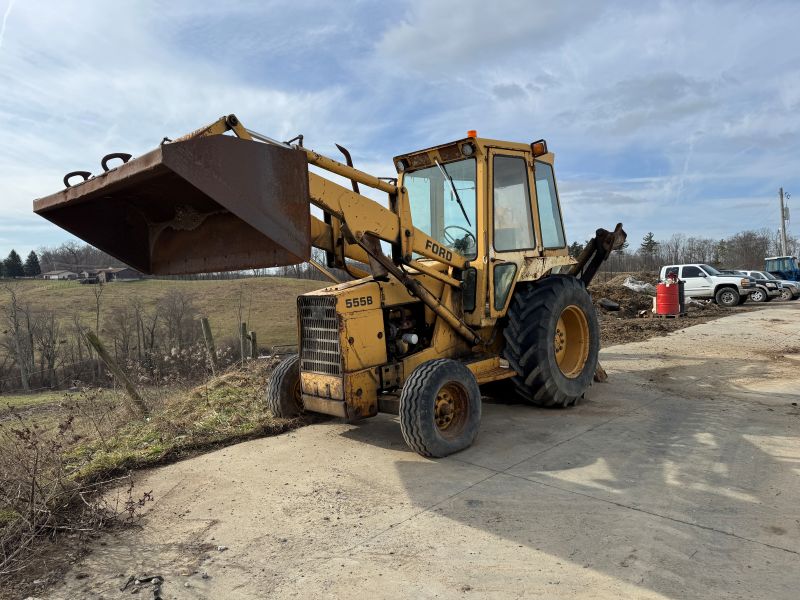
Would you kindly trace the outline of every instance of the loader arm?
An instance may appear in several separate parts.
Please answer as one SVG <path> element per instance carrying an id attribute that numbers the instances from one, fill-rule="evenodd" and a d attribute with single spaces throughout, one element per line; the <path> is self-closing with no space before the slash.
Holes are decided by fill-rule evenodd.
<path id="1" fill-rule="evenodd" d="M 407 289 L 473 345 L 480 337 L 426 287 L 424 279 L 432 277 L 455 287 L 461 283 L 443 270 L 466 268 L 468 259 L 413 226 L 407 190 L 301 146 L 278 141 L 246 128 L 232 113 L 173 141 L 165 138 L 157 149 L 130 161 L 128 154 L 119 167 L 109 169 L 103 159 L 103 173 L 53 195 L 34 201 L 34 211 L 145 273 L 171 274 L 285 265 L 311 260 L 310 251 L 313 246 L 338 256 L 343 266 L 346 258 L 370 264 L 373 276 L 380 279 L 391 272 Z M 310 165 L 387 193 L 389 207 L 308 170 Z M 410 278 L 399 267 L 412 264 L 424 277 Z M 436 261 L 430 268 L 414 261 L 414 254 Z M 326 213 L 325 222 L 309 212 L 309 203 Z M 381 240 L 392 245 L 392 260 L 382 254 Z M 176 198 L 174 207 L 164 206 L 164 195 Z M 230 131 L 244 143 L 222 135 Z"/>
<path id="2" fill-rule="evenodd" d="M 330 172 L 387 193 L 392 202 L 398 208 L 396 212 L 367 197 L 309 171 L 309 190 L 310 202 L 325 212 L 339 219 L 357 240 L 363 233 L 370 233 L 382 240 L 401 247 L 403 262 L 410 263 L 413 252 L 453 267 L 463 269 L 468 262 L 462 255 L 448 248 L 442 248 L 439 242 L 413 226 L 408 205 L 408 196 L 405 189 L 371 175 L 299 145 L 291 146 L 245 128 L 235 115 L 229 115 L 178 139 L 177 141 L 212 135 L 220 135 L 230 131 L 242 139 L 255 140 L 291 148 L 305 153 L 308 163 Z M 333 238 L 333 227 L 311 214 L 312 244 L 318 248 L 333 252 L 337 242 Z M 346 252 L 347 257 L 366 263 L 371 255 L 361 247 L 350 247 Z"/>

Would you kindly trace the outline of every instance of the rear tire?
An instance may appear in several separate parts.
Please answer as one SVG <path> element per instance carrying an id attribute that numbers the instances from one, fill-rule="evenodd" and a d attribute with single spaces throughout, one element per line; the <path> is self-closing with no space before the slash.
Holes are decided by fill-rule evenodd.
<path id="1" fill-rule="evenodd" d="M 300 383 L 299 360 L 298 354 L 287 356 L 274 370 L 267 385 L 266 396 L 267 409 L 276 417 L 289 418 L 296 417 L 304 412 L 302 400 Z"/>
<path id="2" fill-rule="evenodd" d="M 727 287 L 723 287 L 718 290 L 715 295 L 715 300 L 718 305 L 729 307 L 733 307 L 738 305 L 740 300 L 740 295 L 737 289 Z M 750 298 L 754 299 L 751 294 Z"/>
<path id="3" fill-rule="evenodd" d="M 409 446 L 419 454 L 429 457 L 443 457 L 467 448 L 472 444 L 478 432 L 481 416 L 481 395 L 477 381 L 471 371 L 461 363 L 450 359 L 436 359 L 424 363 L 416 368 L 403 386 L 400 398 L 400 423 L 402 435 Z"/>
<path id="4" fill-rule="evenodd" d="M 760 289 L 756 289 L 750 294 L 750 298 L 753 302 L 762 303 L 766 301 L 767 295 L 764 291 Z"/>
<path id="5" fill-rule="evenodd" d="M 506 344 L 503 354 L 517 374 L 511 379 L 518 395 L 531 404 L 549 407 L 566 407 L 576 404 L 592 384 L 598 361 L 600 342 L 599 324 L 591 298 L 582 282 L 574 276 L 550 276 L 536 283 L 517 286 L 508 311 L 508 322 L 504 332 Z"/>

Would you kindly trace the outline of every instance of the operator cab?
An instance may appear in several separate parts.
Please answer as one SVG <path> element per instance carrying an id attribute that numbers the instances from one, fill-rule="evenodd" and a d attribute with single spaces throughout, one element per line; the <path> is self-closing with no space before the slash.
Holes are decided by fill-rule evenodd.
<path id="1" fill-rule="evenodd" d="M 790 256 L 781 256 L 777 257 L 769 257 L 765 259 L 765 270 L 775 275 L 784 280 L 800 280 L 800 266 L 796 257 Z"/>
<path id="2" fill-rule="evenodd" d="M 566 242 L 552 165 L 553 159 L 543 139 L 530 145 L 477 138 L 473 130 L 466 139 L 396 157 L 394 162 L 400 177 L 400 183 L 407 191 L 414 226 L 469 260 L 485 254 L 479 246 L 488 242 L 495 253 L 517 252 L 555 254 L 565 253 Z M 478 190 L 490 190 L 489 202 Z M 485 210 L 480 210 L 480 202 L 485 202 Z"/>
<path id="3" fill-rule="evenodd" d="M 471 130 L 468 138 L 394 158 L 400 185 L 406 190 L 412 221 L 416 227 L 445 247 L 471 261 L 468 267 L 453 276 L 461 278 L 462 303 L 466 322 L 471 325 L 485 326 L 505 313 L 516 280 L 540 277 L 529 270 L 535 257 L 559 257 L 565 264 L 570 263 L 553 169 L 553 157 L 543 140 L 527 144 L 480 138 Z"/>

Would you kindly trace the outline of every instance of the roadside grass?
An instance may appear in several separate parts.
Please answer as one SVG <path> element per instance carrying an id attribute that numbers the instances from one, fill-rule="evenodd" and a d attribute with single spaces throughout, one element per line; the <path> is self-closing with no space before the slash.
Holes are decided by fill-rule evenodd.
<path id="1" fill-rule="evenodd" d="M 170 280 L 148 279 L 137 281 L 112 282 L 103 286 L 101 298 L 102 314 L 107 315 L 130 306 L 132 298 L 139 300 L 146 309 L 152 309 L 169 290 L 177 290 L 190 294 L 199 313 L 208 316 L 213 334 L 220 340 L 238 335 L 239 310 L 249 329 L 257 331 L 261 347 L 296 343 L 296 296 L 326 286 L 323 281 L 273 277 L 260 277 L 233 280 Z M 76 313 L 86 323 L 94 323 L 96 302 L 94 292 L 96 285 L 82 285 L 75 281 L 16 280 L 11 284 L 17 287 L 17 294 L 23 302 L 29 301 L 38 309 L 56 311 L 69 321 Z M 8 303 L 9 293 L 0 286 L 0 305 Z"/>
<path id="2" fill-rule="evenodd" d="M 253 361 L 248 367 L 232 370 L 195 387 L 149 388 L 145 394 L 149 412 L 147 417 L 134 413 L 124 395 L 116 390 L 86 389 L 76 393 L 51 393 L 34 396 L 14 396 L 14 407 L 0 414 L 0 590 L 11 581 L 19 581 L 19 574 L 29 561 L 35 567 L 38 554 L 54 547 L 37 541 L 63 537 L 65 532 L 81 532 L 79 536 L 90 536 L 107 524 L 131 521 L 147 500 L 152 500 L 148 493 L 138 496 L 133 491 L 131 471 L 163 464 L 244 440 L 278 434 L 308 423 L 308 418 L 286 419 L 276 418 L 265 408 L 264 393 L 269 376 L 279 358 L 269 357 Z M 122 481 L 128 482 L 127 500 L 111 507 L 105 500 L 107 489 L 124 487 Z"/>
<path id="3" fill-rule="evenodd" d="M 82 481 L 100 481 L 134 469 L 149 467 L 173 461 L 202 451 L 252 438 L 278 434 L 303 424 L 303 420 L 275 418 L 265 407 L 264 396 L 268 375 L 277 359 L 260 359 L 255 366 L 227 373 L 191 389 L 173 390 L 157 401 L 148 417 L 119 422 L 112 436 L 97 436 L 91 441 L 77 445 L 67 456 L 67 462 Z"/>

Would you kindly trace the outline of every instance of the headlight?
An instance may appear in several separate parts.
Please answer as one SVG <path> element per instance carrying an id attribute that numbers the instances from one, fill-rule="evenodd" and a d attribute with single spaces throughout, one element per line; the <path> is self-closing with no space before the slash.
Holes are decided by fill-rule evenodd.
<path id="1" fill-rule="evenodd" d="M 743 287 L 750 287 L 750 281 L 747 279 L 741 279 L 740 281 L 740 285 Z"/>
<path id="2" fill-rule="evenodd" d="M 766 287 L 770 288 L 774 288 L 777 286 L 773 283 L 768 283 L 770 282 L 766 283 Z"/>

